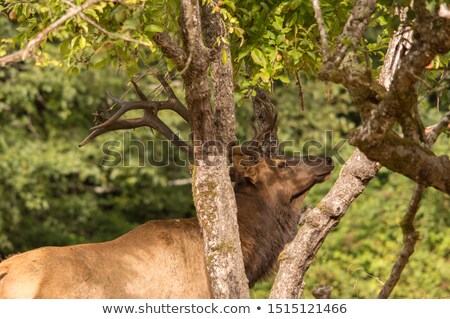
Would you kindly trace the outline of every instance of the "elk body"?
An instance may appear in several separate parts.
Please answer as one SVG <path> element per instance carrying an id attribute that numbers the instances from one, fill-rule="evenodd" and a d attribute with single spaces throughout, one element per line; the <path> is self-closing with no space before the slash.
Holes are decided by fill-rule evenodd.
<path id="1" fill-rule="evenodd" d="M 44 247 L 11 257 L 0 264 L 0 298 L 211 298 L 204 258 L 202 237 L 197 218 L 176 220 L 150 221 L 114 240 L 102 243 L 85 244 L 63 247 Z M 238 221 L 245 267 L 250 286 L 270 271 L 284 245 L 292 239 L 296 232 L 300 214 L 295 208 L 313 185 L 326 179 L 333 168 L 331 160 L 320 158 L 294 158 L 288 159 L 281 157 L 271 159 L 264 156 L 256 165 L 236 165 L 236 169 L 241 177 L 234 187 L 238 209 Z"/>

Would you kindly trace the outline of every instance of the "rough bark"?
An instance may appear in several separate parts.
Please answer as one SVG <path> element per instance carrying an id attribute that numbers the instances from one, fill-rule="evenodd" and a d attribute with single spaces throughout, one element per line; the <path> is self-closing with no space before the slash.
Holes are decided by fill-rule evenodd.
<path id="1" fill-rule="evenodd" d="M 237 230 L 236 204 L 233 190 L 229 190 L 231 183 L 229 176 L 229 172 L 227 158 L 223 156 L 216 156 L 215 160 L 217 165 L 213 166 L 200 160 L 194 168 L 193 179 L 193 194 L 199 220 L 202 230 L 205 243 L 206 257 L 206 265 L 210 278 L 212 291 L 215 298 L 249 298 L 248 281 L 244 271 L 239 234 L 235 234 L 233 230 Z"/>
<path id="2" fill-rule="evenodd" d="M 354 47 L 357 45 L 367 26 L 370 18 L 376 7 L 376 0 L 357 0 L 352 10 L 342 33 L 334 49 L 334 53 L 327 62 L 334 67 L 338 67 L 343 60 L 350 44 Z"/>
<path id="3" fill-rule="evenodd" d="M 211 50 L 204 45 L 201 18 L 201 10 L 200 1 L 194 0 L 182 0 L 182 10 L 181 25 L 184 41 L 187 60 L 181 72 L 185 83 L 186 97 L 190 115 L 190 122 L 193 134 L 194 154 L 195 164 L 192 184 L 194 197 L 194 202 L 202 230 L 205 246 L 206 262 L 208 270 L 212 293 L 215 298 L 249 298 L 248 282 L 245 275 L 237 222 L 237 211 L 235 198 L 229 175 L 226 152 L 221 154 L 215 146 L 219 134 L 216 130 L 216 125 L 211 103 L 211 92 L 208 75 Z M 232 76 L 231 72 L 223 76 Z"/>
<path id="4" fill-rule="evenodd" d="M 391 170 L 402 174 L 419 183 L 425 185 L 429 185 L 445 193 L 450 194 L 450 166 L 450 160 L 447 155 L 437 156 L 432 152 L 415 142 L 411 140 L 403 138 L 393 132 L 389 132 L 385 136 L 381 145 L 373 146 L 371 148 L 363 147 L 362 149 L 367 156 L 373 160 L 382 162 L 387 167 Z"/>
<path id="5" fill-rule="evenodd" d="M 217 44 L 217 39 L 228 38 L 226 27 L 219 14 L 214 12 L 212 6 L 206 5 L 202 9 L 202 21 L 206 47 L 211 49 L 212 54 L 211 69 L 211 76 L 213 84 L 214 108 L 214 116 L 218 142 L 224 145 L 223 149 L 226 153 L 228 145 L 236 141 L 235 132 L 236 121 L 235 116 L 234 89 L 232 59 L 229 45 L 222 41 Z M 212 4 L 216 4 L 217 1 L 213 1 Z"/>

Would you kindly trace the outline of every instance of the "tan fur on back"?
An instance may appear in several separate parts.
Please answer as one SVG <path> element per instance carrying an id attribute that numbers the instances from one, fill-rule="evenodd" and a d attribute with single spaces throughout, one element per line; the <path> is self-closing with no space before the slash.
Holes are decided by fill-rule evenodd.
<path id="1" fill-rule="evenodd" d="M 211 296 L 204 263 L 203 246 L 200 230 L 195 219 L 188 220 L 156 221 L 149 222 L 112 241 L 98 244 L 86 244 L 64 247 L 45 247 L 11 257 L 0 264 L 0 275 L 4 276 L 0 283 L 0 298 L 207 298 Z"/>

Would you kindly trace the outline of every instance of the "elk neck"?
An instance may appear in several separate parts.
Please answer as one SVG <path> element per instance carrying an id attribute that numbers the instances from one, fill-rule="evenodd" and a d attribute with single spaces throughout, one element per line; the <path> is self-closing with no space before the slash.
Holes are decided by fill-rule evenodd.
<path id="1" fill-rule="evenodd" d="M 293 239 L 297 231 L 297 227 L 299 219 L 299 215 L 294 213 L 289 202 L 284 203 L 277 200 L 276 194 L 264 187 L 256 187 L 248 183 L 243 185 L 237 185 L 235 190 L 238 213 L 238 222 L 243 255 L 246 273 L 251 287 L 260 279 L 271 272 L 278 257 L 285 245 Z"/>

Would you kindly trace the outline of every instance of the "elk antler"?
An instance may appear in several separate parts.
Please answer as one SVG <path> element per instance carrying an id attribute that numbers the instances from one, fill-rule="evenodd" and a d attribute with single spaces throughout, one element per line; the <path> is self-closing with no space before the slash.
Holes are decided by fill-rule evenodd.
<path id="1" fill-rule="evenodd" d="M 189 113 L 186 107 L 178 99 L 172 89 L 163 76 L 156 74 L 156 76 L 162 85 L 169 98 L 165 101 L 150 101 L 140 89 L 136 82 L 131 81 L 136 92 L 141 101 L 127 102 L 109 95 L 112 100 L 121 106 L 119 110 L 114 113 L 111 117 L 107 118 L 102 114 L 97 114 L 97 118 L 104 122 L 91 128 L 91 133 L 78 145 L 81 147 L 87 144 L 101 134 L 111 131 L 126 129 L 130 129 L 147 126 L 161 133 L 179 148 L 189 154 L 192 154 L 192 148 L 179 138 L 179 136 L 170 129 L 164 122 L 159 119 L 157 115 L 159 110 L 172 110 L 178 114 L 189 124 Z M 136 110 L 141 108 L 144 112 L 143 116 L 138 118 L 124 119 L 120 120 L 121 117 L 130 110 Z"/>
<path id="2" fill-rule="evenodd" d="M 257 124 L 250 123 L 254 131 L 254 135 L 251 140 L 246 142 L 244 145 L 233 147 L 232 155 L 246 155 L 250 161 L 259 162 L 264 155 L 271 156 L 273 153 L 278 154 L 278 140 L 276 136 L 277 111 L 275 107 L 272 103 L 268 94 L 264 91 L 256 87 L 256 95 L 253 99 L 253 106 Z"/>
<path id="3" fill-rule="evenodd" d="M 276 124 L 278 115 L 275 107 L 271 101 L 269 94 L 256 86 L 256 94 L 252 99 L 254 112 L 256 119 L 256 126 L 251 123 L 254 133 L 252 140 L 248 143 L 251 145 L 257 145 L 263 155 L 278 154 L 278 147 L 277 128 Z"/>

